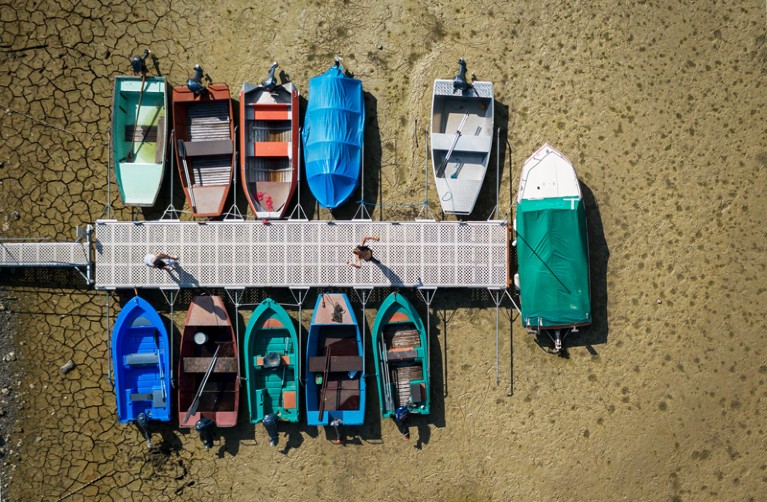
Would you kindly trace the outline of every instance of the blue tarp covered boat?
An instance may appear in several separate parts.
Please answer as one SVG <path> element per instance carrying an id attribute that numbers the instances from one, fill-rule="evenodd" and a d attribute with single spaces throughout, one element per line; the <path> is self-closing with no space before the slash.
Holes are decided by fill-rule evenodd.
<path id="1" fill-rule="evenodd" d="M 348 199 L 357 187 L 361 170 L 365 115 L 363 93 L 361 81 L 345 75 L 342 65 L 337 64 L 321 75 L 309 79 L 309 98 L 302 137 L 307 181 L 311 191 L 321 206 L 332 209 L 338 207 Z"/>
<path id="2" fill-rule="evenodd" d="M 112 353 L 115 377 L 115 390 L 119 423 L 133 422 L 140 413 L 145 413 L 148 419 L 160 421 L 169 421 L 171 412 L 170 387 L 170 369 L 168 335 L 162 320 L 156 310 L 146 301 L 138 297 L 134 297 L 124 305 L 116 320 L 112 336 Z"/>

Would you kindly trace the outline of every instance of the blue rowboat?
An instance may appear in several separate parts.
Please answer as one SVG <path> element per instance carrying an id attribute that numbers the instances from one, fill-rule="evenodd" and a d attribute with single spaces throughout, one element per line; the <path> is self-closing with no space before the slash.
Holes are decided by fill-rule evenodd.
<path id="1" fill-rule="evenodd" d="M 307 358 L 305 383 L 308 425 L 329 425 L 336 420 L 340 420 L 342 425 L 362 425 L 364 421 L 366 388 L 364 376 L 363 351 L 360 331 L 348 298 L 344 293 L 319 294 L 314 310 L 307 340 Z"/>
<path id="2" fill-rule="evenodd" d="M 115 376 L 115 391 L 119 423 L 127 423 L 135 420 L 140 413 L 145 413 L 148 419 L 159 421 L 169 421 L 171 416 L 170 383 L 170 368 L 168 335 L 162 319 L 154 308 L 142 298 L 135 297 L 124 305 L 115 322 L 112 337 L 112 353 Z"/>

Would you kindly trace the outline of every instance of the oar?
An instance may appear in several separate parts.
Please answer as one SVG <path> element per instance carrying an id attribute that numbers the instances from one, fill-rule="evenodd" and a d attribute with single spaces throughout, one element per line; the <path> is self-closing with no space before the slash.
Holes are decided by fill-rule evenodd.
<path id="1" fill-rule="evenodd" d="M 454 149 L 458 141 L 462 134 L 462 130 L 467 120 L 469 115 L 469 111 L 467 111 L 458 127 L 452 144 L 438 171 L 439 173 L 443 173 L 452 155 Z"/>
<path id="2" fill-rule="evenodd" d="M 185 176 L 187 186 L 191 204 L 194 212 L 196 209 L 196 204 L 195 200 L 189 172 L 184 143 L 182 139 L 177 139 L 177 146 L 178 152 L 181 158 Z"/>
<path id="3" fill-rule="evenodd" d="M 186 424 L 189 419 L 192 415 L 196 413 L 202 393 L 212 372 L 217 361 L 217 357 L 219 350 L 221 346 L 218 345 L 212 359 L 211 363 L 204 376 L 199 389 L 193 401 L 187 411 L 184 417 L 183 424 Z"/>
<path id="4" fill-rule="evenodd" d="M 143 95 L 146 73 L 142 69 L 142 74 L 140 92 L 137 106 L 136 110 L 136 114 L 129 152 L 127 157 L 128 161 L 133 161 L 133 149 L 135 141 L 136 130 L 138 126 L 138 122 L 141 103 Z"/>

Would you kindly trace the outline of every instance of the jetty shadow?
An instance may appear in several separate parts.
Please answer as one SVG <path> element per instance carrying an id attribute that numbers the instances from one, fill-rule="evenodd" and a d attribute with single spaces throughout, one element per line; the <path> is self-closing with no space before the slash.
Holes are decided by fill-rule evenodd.
<path id="1" fill-rule="evenodd" d="M 511 165 L 506 166 L 505 160 L 509 151 L 508 133 L 509 111 L 508 106 L 496 100 L 495 105 L 495 128 L 493 132 L 493 148 L 489 160 L 486 175 L 475 206 L 470 216 L 460 218 L 472 221 L 481 221 L 486 220 L 494 216 L 494 208 L 499 205 L 498 219 L 508 218 L 510 209 L 502 210 L 500 204 L 505 195 L 501 189 L 504 171 L 513 169 Z"/>
<path id="2" fill-rule="evenodd" d="M 15 267 L 13 268 L 2 268 L 0 274 L 0 286 L 9 286 L 17 289 L 21 287 L 26 287 L 49 290 L 54 289 L 63 289 L 79 291 L 84 291 L 92 289 L 92 286 L 88 284 L 83 276 L 75 267 L 62 267 L 58 268 L 50 267 Z"/>

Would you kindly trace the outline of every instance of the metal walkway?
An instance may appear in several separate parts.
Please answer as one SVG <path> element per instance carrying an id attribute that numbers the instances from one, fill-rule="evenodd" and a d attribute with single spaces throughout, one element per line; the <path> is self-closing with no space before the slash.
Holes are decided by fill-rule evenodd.
<path id="1" fill-rule="evenodd" d="M 20 267 L 72 267 L 77 269 L 90 284 L 93 264 L 91 257 L 91 243 L 92 227 L 89 225 L 77 228 L 77 241 L 71 242 L 39 241 L 16 241 L 0 240 L 0 268 L 5 267 L 15 268 Z M 84 267 L 85 273 L 80 269 Z"/>
<path id="2" fill-rule="evenodd" d="M 184 288 L 207 287 L 237 288 L 256 287 L 399 287 L 506 288 L 509 274 L 507 222 L 463 222 L 277 221 L 266 224 L 259 221 L 219 222 L 181 222 L 175 221 L 123 222 L 100 220 L 95 223 L 95 288 L 108 290 L 122 288 Z M 352 258 L 352 249 L 366 235 L 380 235 L 382 241 L 369 243 L 380 263 L 365 263 L 360 270 L 347 267 L 346 262 Z M 163 252 L 179 256 L 179 264 L 173 272 L 151 269 L 142 262 L 146 253 Z"/>

